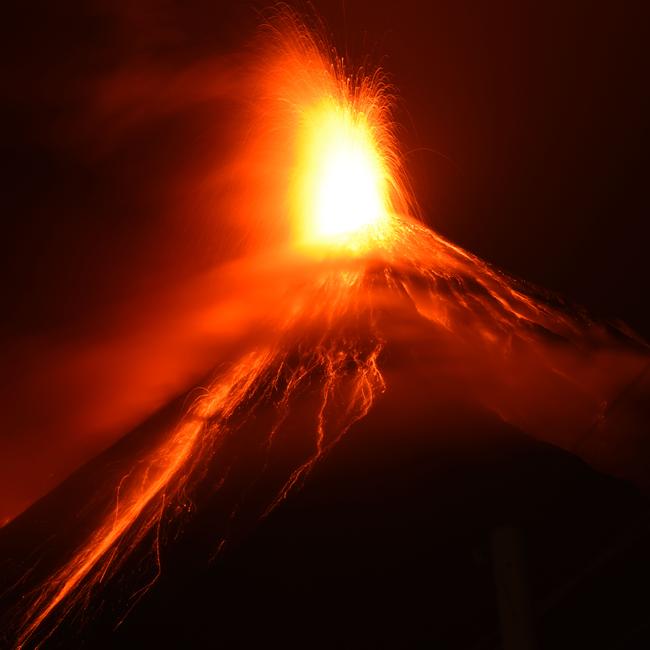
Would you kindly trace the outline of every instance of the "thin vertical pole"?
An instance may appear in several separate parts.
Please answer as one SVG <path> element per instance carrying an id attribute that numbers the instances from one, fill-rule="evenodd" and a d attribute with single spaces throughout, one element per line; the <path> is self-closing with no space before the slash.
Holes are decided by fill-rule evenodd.
<path id="1" fill-rule="evenodd" d="M 536 646 L 532 616 L 532 611 L 527 578 L 526 561 L 523 536 L 520 530 L 512 526 L 502 526 L 493 530 L 491 536 L 491 550 L 497 594 L 502 642 L 503 650 L 535 650 Z"/>

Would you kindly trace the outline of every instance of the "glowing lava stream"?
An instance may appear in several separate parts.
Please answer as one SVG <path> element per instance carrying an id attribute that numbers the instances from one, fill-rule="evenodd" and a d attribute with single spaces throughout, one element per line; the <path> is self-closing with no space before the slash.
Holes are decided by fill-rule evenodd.
<path id="1" fill-rule="evenodd" d="M 267 453 L 272 454 L 277 433 L 299 395 L 317 385 L 311 452 L 294 465 L 268 500 L 267 513 L 303 481 L 318 460 L 370 409 L 385 386 L 379 363 L 385 340 L 376 316 L 386 294 L 408 301 L 425 321 L 459 340 L 469 361 L 480 358 L 488 373 L 503 362 L 503 351 L 510 348 L 514 366 L 523 345 L 537 376 L 557 378 L 559 394 L 580 385 L 580 403 L 571 411 L 546 412 L 539 419 L 535 405 L 526 406 L 521 397 L 530 386 L 515 373 L 516 386 L 495 378 L 478 397 L 505 419 L 538 436 L 548 435 L 558 425 L 562 431 L 587 426 L 597 409 L 640 365 L 633 364 L 618 378 L 597 378 L 590 389 L 581 387 L 583 368 L 571 353 L 550 357 L 539 354 L 541 331 L 570 343 L 589 339 L 606 340 L 606 333 L 591 331 L 587 324 L 526 293 L 522 287 L 408 217 L 412 204 L 396 152 L 385 86 L 379 75 L 351 77 L 338 63 L 332 63 L 321 43 L 293 19 L 279 20 L 269 67 L 264 69 L 265 111 L 275 110 L 290 126 L 291 140 L 277 143 L 289 150 L 287 211 L 291 216 L 294 246 L 309 259 L 304 278 L 266 320 L 273 332 L 268 342 L 243 353 L 206 388 L 173 431 L 124 476 L 117 487 L 115 505 L 88 538 L 37 591 L 22 621 L 16 645 L 41 644 L 75 608 L 83 608 L 100 584 L 111 577 L 134 549 L 154 536 L 154 556 L 158 558 L 159 525 L 174 516 L 175 508 L 190 498 L 222 440 L 238 431 L 242 421 L 259 406 L 270 404 L 275 415 L 266 435 Z"/>

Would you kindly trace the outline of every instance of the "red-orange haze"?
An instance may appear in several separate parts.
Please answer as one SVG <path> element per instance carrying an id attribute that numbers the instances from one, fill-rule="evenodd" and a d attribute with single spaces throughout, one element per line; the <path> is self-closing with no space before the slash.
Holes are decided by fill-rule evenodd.
<path id="1" fill-rule="evenodd" d="M 648 366 L 646 345 L 561 308 L 553 299 L 514 281 L 437 235 L 416 218 L 413 200 L 402 169 L 391 118 L 390 96 L 382 75 L 351 72 L 329 47 L 292 16 L 282 15 L 263 30 L 259 54 L 243 77 L 254 103 L 249 106 L 245 139 L 226 168 L 204 171 L 204 183 L 230 187 L 212 206 L 246 225 L 245 255 L 185 287 L 186 311 L 177 319 L 179 335 L 163 336 L 151 349 L 170 345 L 175 351 L 154 372 L 168 375 L 174 357 L 192 356 L 176 383 L 190 380 L 202 369 L 213 368 L 212 379 L 194 394 L 183 418 L 147 448 L 112 488 L 114 499 L 95 527 L 37 590 L 19 618 L 18 647 L 44 640 L 63 618 L 84 605 L 137 547 L 154 539 L 152 561 L 156 561 L 161 526 L 192 507 L 193 493 L 224 443 L 260 413 L 264 451 L 270 464 L 283 454 L 284 427 L 291 414 L 300 409 L 305 446 L 270 489 L 263 512 L 267 513 L 307 478 L 312 468 L 392 387 L 383 365 L 386 348 L 417 347 L 422 369 L 431 376 L 431 391 L 441 370 L 429 345 L 444 346 L 453 374 L 478 403 L 529 434 L 582 454 L 594 463 L 604 465 L 603 455 L 589 445 L 589 432 L 606 418 L 609 406 Z M 150 403 L 129 412 L 143 414 Z M 227 540 L 214 539 L 216 549 Z"/>

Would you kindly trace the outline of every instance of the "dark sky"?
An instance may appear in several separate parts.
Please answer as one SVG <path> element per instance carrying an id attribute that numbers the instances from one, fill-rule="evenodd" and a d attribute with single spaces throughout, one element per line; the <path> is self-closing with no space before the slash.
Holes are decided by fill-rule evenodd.
<path id="1" fill-rule="evenodd" d="M 262 4 L 200 2 L 71 2 L 14 3 L 3 11 L 3 199 L 1 352 L 4 364 L 0 456 L 5 458 L 4 507 L 9 513 L 60 480 L 76 464 L 112 440 L 174 392 L 191 372 L 172 363 L 150 370 L 152 357 L 166 356 L 163 331 L 175 304 L 161 306 L 149 297 L 236 253 L 245 234 L 228 230 L 227 217 L 198 204 L 195 180 L 214 157 L 226 159 L 242 136 L 235 126 L 239 97 L 228 95 L 228 60 L 251 40 Z M 338 47 L 356 63 L 381 63 L 397 89 L 407 165 L 425 219 L 445 236 L 514 275 L 559 292 L 603 318 L 620 318 L 648 339 L 650 318 L 647 308 L 648 193 L 646 177 L 650 145 L 647 28 L 642 2 L 593 3 L 473 2 L 337 2 L 314 2 Z M 104 81 L 112 79 L 144 96 L 141 110 L 105 112 Z M 219 60 L 215 93 L 184 94 L 182 70 L 198 70 L 201 78 L 210 79 L 209 61 Z M 71 453 L 67 466 L 51 469 L 49 446 L 39 453 L 41 442 L 57 440 Z"/>

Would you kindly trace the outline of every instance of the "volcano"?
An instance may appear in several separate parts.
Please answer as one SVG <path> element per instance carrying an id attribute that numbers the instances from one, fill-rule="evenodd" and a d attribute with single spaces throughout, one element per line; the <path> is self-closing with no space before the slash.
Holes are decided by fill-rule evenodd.
<path id="1" fill-rule="evenodd" d="M 387 647 L 437 644 L 443 647 L 491 647 L 497 634 L 491 563 L 485 541 L 500 526 L 515 525 L 525 531 L 535 563 L 531 579 L 541 636 L 554 649 L 584 642 L 584 622 L 596 613 L 609 615 L 590 632 L 595 640 L 620 639 L 620 628 L 639 626 L 641 614 L 619 592 L 634 590 L 649 573 L 641 549 L 649 534 L 647 501 L 650 352 L 646 343 L 627 329 L 598 322 L 556 297 L 505 275 L 432 231 L 420 221 L 397 154 L 384 81 L 377 75 L 351 75 L 330 60 L 330 50 L 290 15 L 273 25 L 272 47 L 263 71 L 263 113 L 273 116 L 250 145 L 257 161 L 273 170 L 263 184 L 273 182 L 288 220 L 289 241 L 245 257 L 200 279 L 201 299 L 224 319 L 231 302 L 210 296 L 232 273 L 240 279 L 238 300 L 246 305 L 246 324 L 236 342 L 217 352 L 208 375 L 1 530 L 7 644 L 19 647 L 192 646 Z M 572 603 L 570 621 L 556 603 Z M 636 575 L 617 575 L 635 561 Z"/>
<path id="2" fill-rule="evenodd" d="M 644 533 L 634 541 L 634 549 L 647 535 L 647 503 L 634 487 L 603 478 L 574 457 L 647 488 L 647 452 L 642 445 L 648 393 L 647 353 L 641 342 L 522 291 L 521 287 L 417 224 L 404 225 L 409 256 L 320 263 L 281 272 L 294 279 L 279 312 L 287 322 L 263 347 L 243 350 L 220 369 L 80 471 L 2 531 L 5 572 L 16 587 L 5 594 L 5 602 L 32 592 L 43 616 L 35 633 L 52 617 L 56 623 L 47 644 L 145 643 L 155 625 L 154 638 L 179 644 L 207 642 L 204 618 L 225 616 L 226 643 L 252 644 L 267 639 L 296 647 L 331 606 L 327 627 L 313 641 L 315 648 L 333 644 L 353 617 L 351 643 L 437 640 L 452 648 L 491 638 L 490 559 L 477 560 L 492 525 L 511 522 L 523 524 L 534 541 L 544 575 L 535 576 L 545 593 L 562 592 L 563 583 L 598 564 L 603 541 L 615 545 L 631 517 Z M 478 617 L 483 626 L 457 634 L 464 616 Z M 286 609 L 301 611 L 299 625 L 284 625 Z M 423 535 L 410 558 L 415 529 Z M 611 613 L 611 593 L 598 604 Z M 375 611 L 395 620 L 379 625 Z M 265 623 L 248 627 L 248 615 Z M 170 625 L 156 620 L 163 610 Z"/>

